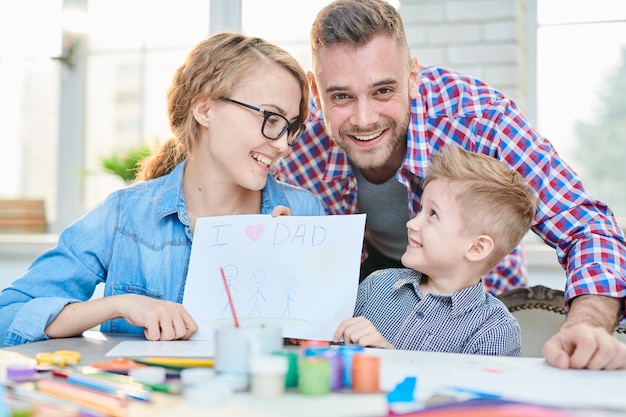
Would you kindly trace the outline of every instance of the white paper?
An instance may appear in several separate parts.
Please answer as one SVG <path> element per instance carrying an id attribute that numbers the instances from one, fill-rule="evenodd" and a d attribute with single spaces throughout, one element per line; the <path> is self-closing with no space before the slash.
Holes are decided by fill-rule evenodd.
<path id="1" fill-rule="evenodd" d="M 223 268 L 235 311 L 240 325 L 260 324 L 281 326 L 283 337 L 314 340 L 329 340 L 341 321 L 352 316 L 356 300 L 365 221 L 365 214 L 325 216 L 298 216 L 242 215 L 199 218 L 196 222 L 183 303 L 199 325 L 199 331 L 193 336 L 192 340 L 212 340 L 215 326 L 235 323 L 220 269 Z"/>
<path id="2" fill-rule="evenodd" d="M 367 348 L 368 353 L 381 356 L 381 390 L 390 391 L 405 378 L 411 376 L 417 377 L 417 387 L 416 392 L 418 401 L 425 402 L 430 396 L 441 393 L 448 393 L 455 388 L 495 395 L 505 400 L 570 409 L 582 408 L 597 409 L 626 410 L 626 403 L 623 398 L 623 387 L 626 380 L 626 370 L 615 371 L 563 370 L 548 365 L 544 358 L 508 357 L 474 355 L 464 354 L 377 349 Z"/>
<path id="3" fill-rule="evenodd" d="M 187 340 L 159 341 L 133 340 L 131 341 L 123 341 L 119 343 L 106 353 L 106 357 L 123 357 L 127 358 L 140 357 L 162 357 L 185 358 L 209 358 L 214 356 L 215 345 L 213 341 L 193 341 Z"/>

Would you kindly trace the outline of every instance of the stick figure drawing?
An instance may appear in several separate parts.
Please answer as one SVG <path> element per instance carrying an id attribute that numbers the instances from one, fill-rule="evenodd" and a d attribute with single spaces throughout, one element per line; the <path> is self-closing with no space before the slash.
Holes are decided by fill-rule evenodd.
<path id="1" fill-rule="evenodd" d="M 256 288 L 253 295 L 249 298 L 253 301 L 253 306 L 249 317 L 258 316 L 262 316 L 259 305 L 259 301 L 266 301 L 266 299 L 261 291 L 261 287 L 262 288 L 266 280 L 266 275 L 264 271 L 259 269 L 253 272 L 250 277 L 250 283 Z"/>

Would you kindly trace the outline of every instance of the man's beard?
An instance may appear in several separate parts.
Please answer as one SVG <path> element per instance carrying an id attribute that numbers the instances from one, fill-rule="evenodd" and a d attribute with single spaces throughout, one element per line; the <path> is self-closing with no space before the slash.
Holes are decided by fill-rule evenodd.
<path id="1" fill-rule="evenodd" d="M 366 150 L 356 149 L 345 145 L 343 138 L 346 135 L 358 135 L 359 131 L 350 130 L 348 134 L 348 130 L 340 131 L 340 138 L 339 142 L 334 136 L 332 140 L 342 148 L 352 163 L 360 169 L 371 169 L 383 167 L 392 157 L 395 149 L 402 144 L 406 142 L 407 138 L 408 128 L 410 120 L 410 112 L 407 112 L 405 117 L 400 125 L 392 123 L 383 128 L 391 129 L 391 141 L 382 144 L 374 148 Z M 376 130 L 383 130 L 381 129 L 372 129 L 369 131 Z M 353 140 L 349 139 L 346 142 Z"/>

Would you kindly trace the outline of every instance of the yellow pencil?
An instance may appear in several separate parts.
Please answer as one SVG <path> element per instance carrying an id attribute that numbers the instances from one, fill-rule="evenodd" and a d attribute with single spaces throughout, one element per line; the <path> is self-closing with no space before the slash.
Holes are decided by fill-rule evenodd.
<path id="1" fill-rule="evenodd" d="M 160 365 L 182 367 L 214 367 L 214 359 L 190 358 L 183 358 L 161 357 L 149 357 L 143 359 L 142 362 L 156 365 Z"/>

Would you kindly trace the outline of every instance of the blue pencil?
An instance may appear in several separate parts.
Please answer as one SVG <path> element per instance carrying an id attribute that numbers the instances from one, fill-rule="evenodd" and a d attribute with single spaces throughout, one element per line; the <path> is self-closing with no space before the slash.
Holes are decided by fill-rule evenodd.
<path id="1" fill-rule="evenodd" d="M 68 382 L 85 388 L 89 388 L 97 391 L 109 394 L 120 395 L 137 400 L 144 401 L 149 401 L 151 396 L 151 391 L 144 388 L 143 385 L 135 383 L 123 383 L 112 381 L 107 381 L 103 379 L 88 376 L 81 374 L 76 374 L 58 370 L 54 370 L 52 375 L 59 377 L 65 378 Z"/>

